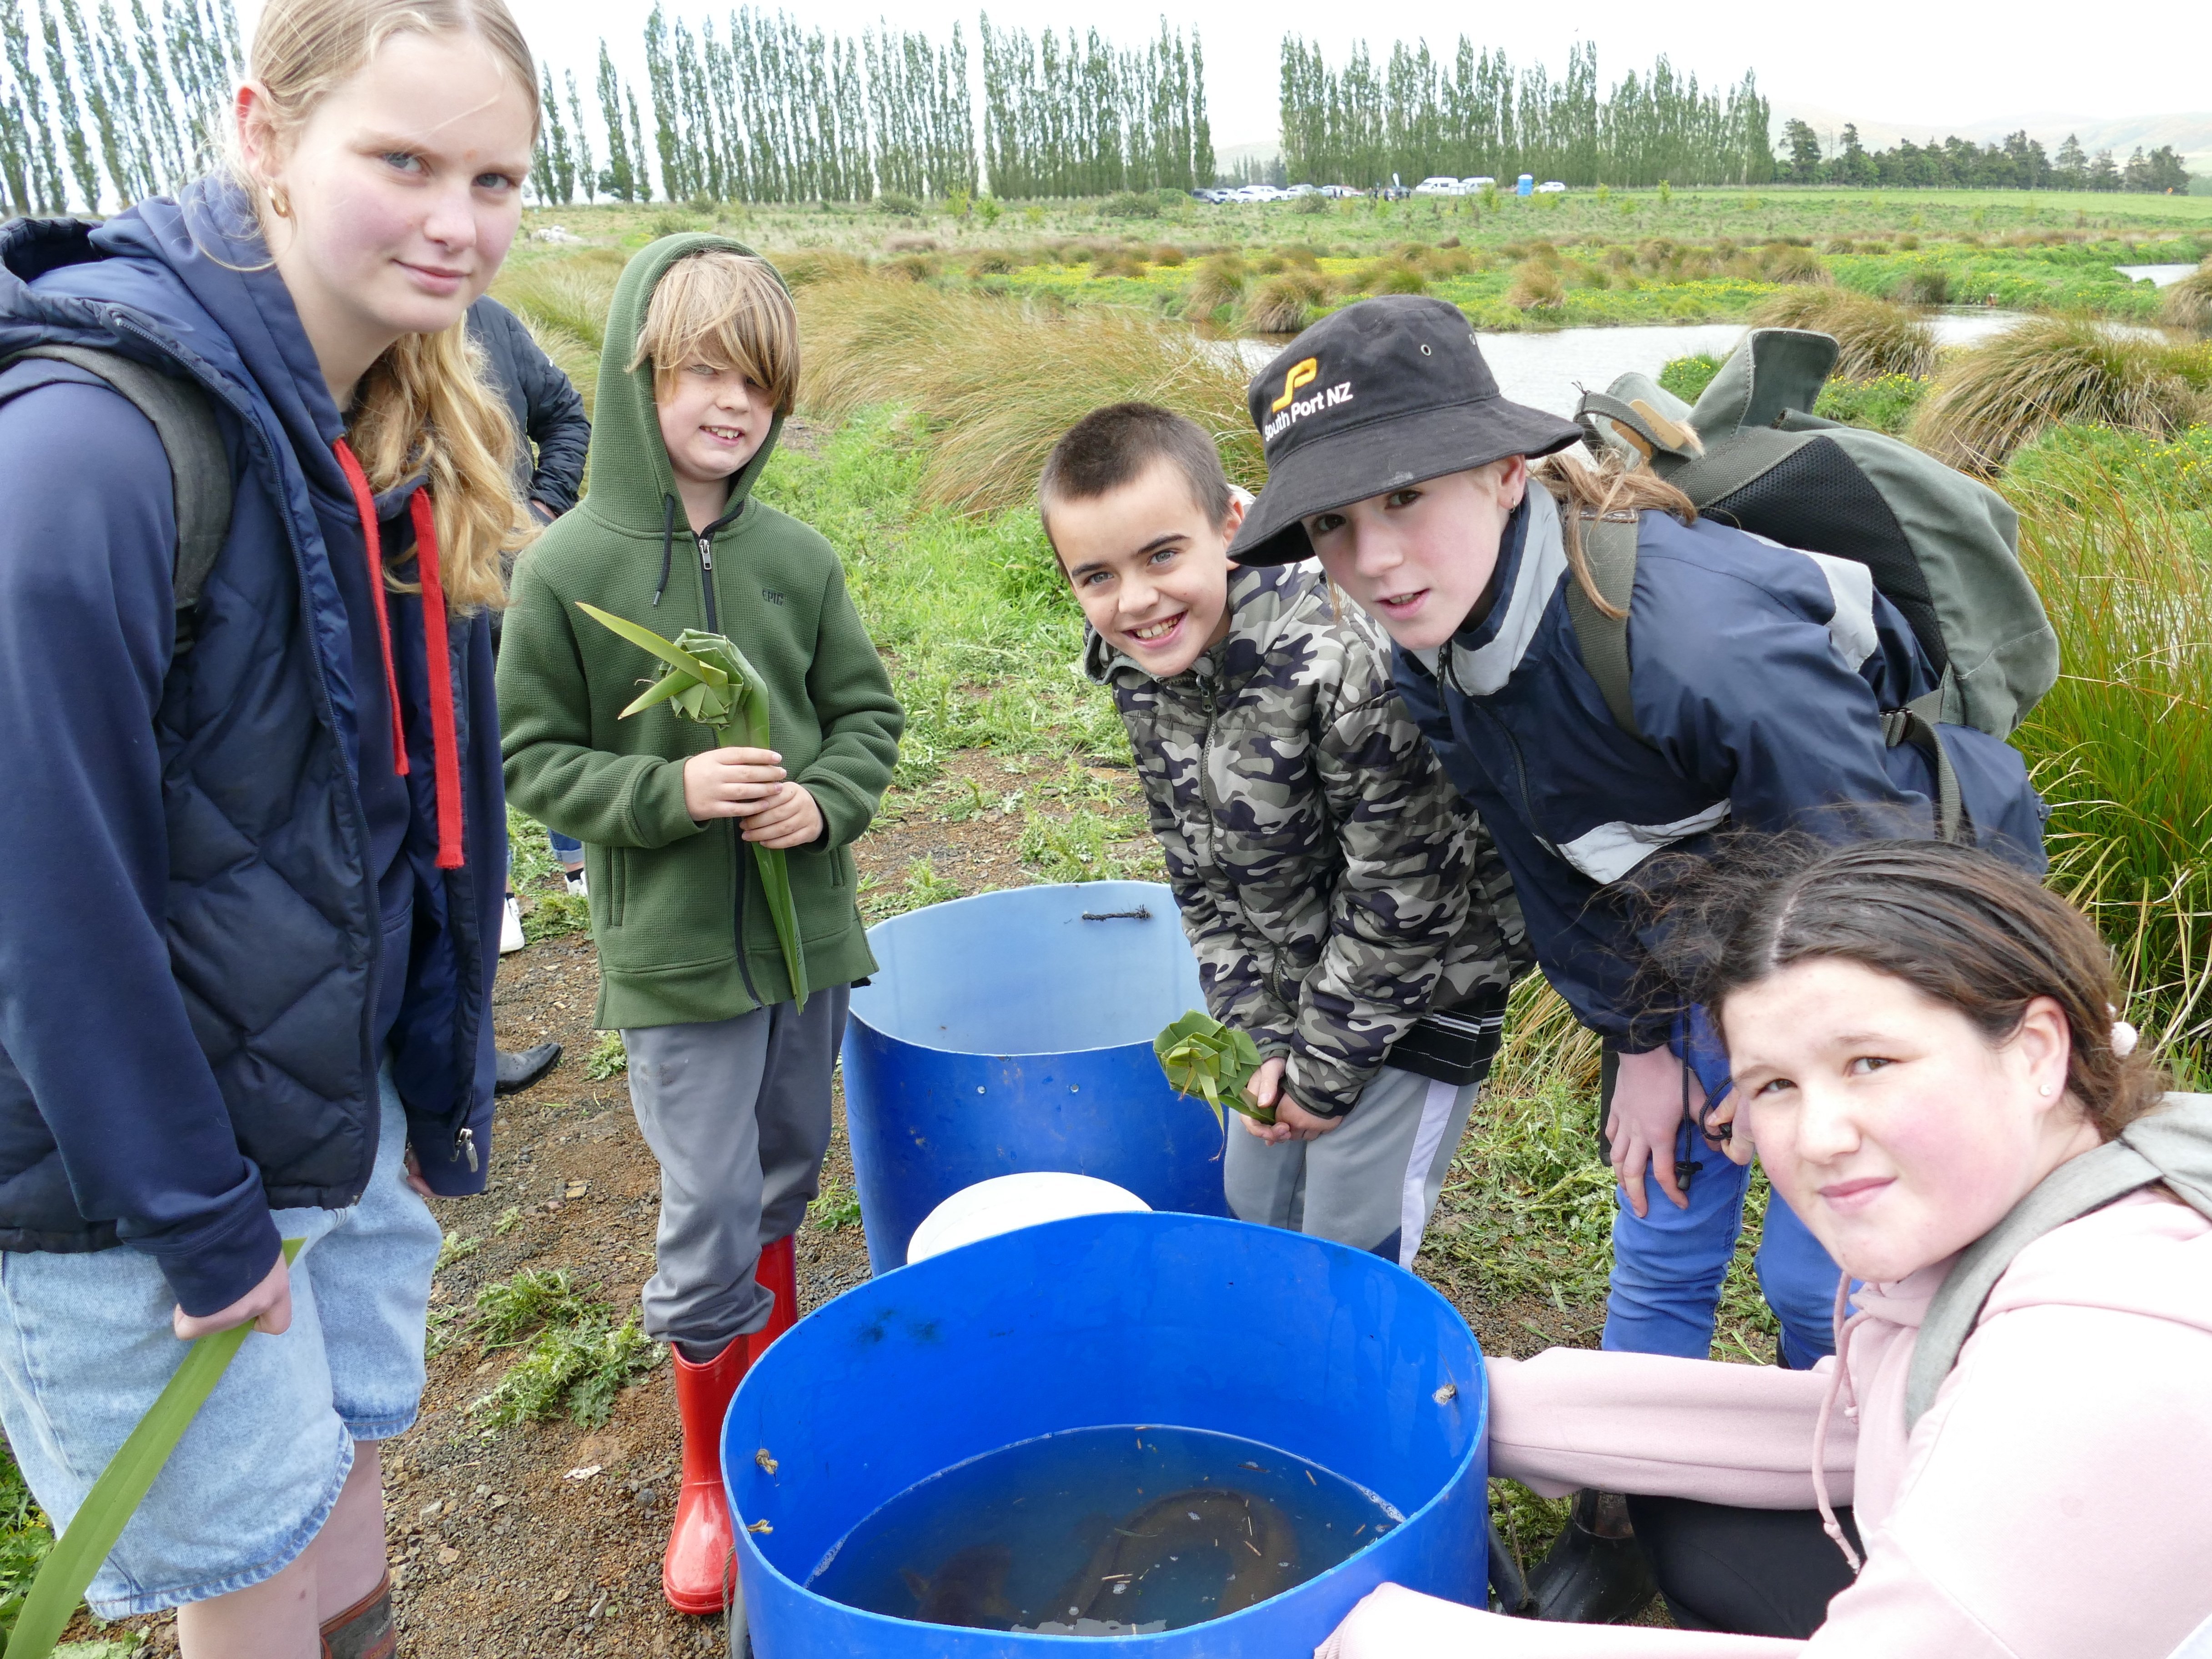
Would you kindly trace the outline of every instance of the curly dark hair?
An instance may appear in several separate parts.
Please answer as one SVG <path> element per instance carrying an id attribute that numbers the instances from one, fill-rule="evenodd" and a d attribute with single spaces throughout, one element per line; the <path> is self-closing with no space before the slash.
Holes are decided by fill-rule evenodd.
<path id="1" fill-rule="evenodd" d="M 2015 867 L 1978 849 L 1926 840 L 1876 840 L 1836 845 L 1796 833 L 1733 836 L 1713 858 L 1679 856 L 1654 863 L 1638 884 L 1656 915 L 1653 968 L 1684 998 L 1719 1015 L 1730 994 L 1800 961 L 1830 958 L 1858 962 L 1961 1012 L 1994 1044 L 2010 1037 L 2033 999 L 2048 996 L 2063 1011 L 2072 1036 L 2068 1088 L 2105 1139 L 2159 1104 L 2171 1080 L 2144 1054 L 2116 1053 L 2112 1028 L 2125 997 L 2107 946 L 2085 915 Z"/>

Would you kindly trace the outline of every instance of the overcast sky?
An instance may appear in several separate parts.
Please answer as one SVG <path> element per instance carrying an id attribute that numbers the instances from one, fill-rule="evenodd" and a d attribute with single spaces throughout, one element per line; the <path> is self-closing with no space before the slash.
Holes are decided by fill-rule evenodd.
<path id="1" fill-rule="evenodd" d="M 1392 40 L 1423 38 L 1448 55 L 1463 32 L 1479 46 L 1503 46 L 1517 65 L 1540 57 L 1556 70 L 1577 38 L 1595 41 L 1602 85 L 1663 52 L 1705 82 L 1731 82 L 1750 66 L 1778 112 L 1812 108 L 1849 118 L 1938 128 L 2020 114 L 2105 118 L 2211 109 L 2212 8 L 2197 0 L 2172 0 L 2156 15 L 1868 0 L 1814 6 L 1797 0 L 1693 0 L 1690 3 L 1476 8 L 1436 0 L 1347 5 L 1341 0 L 1197 0 L 1167 13 L 1171 25 L 1200 30 L 1206 51 L 1209 106 L 1218 147 L 1275 138 L 1278 48 L 1285 32 L 1320 40 L 1334 63 L 1359 34 L 1385 54 Z M 603 34 L 628 72 L 641 73 L 641 32 L 651 0 L 509 0 L 536 50 L 585 86 Z M 976 6 L 948 0 L 810 0 L 790 8 L 805 25 L 855 34 L 884 15 L 942 39 L 957 17 L 973 50 Z M 1097 26 L 1126 40 L 1158 29 L 1158 9 L 1088 0 L 998 0 L 987 8 L 995 24 L 1029 28 Z M 672 11 L 695 18 L 726 15 L 729 5 L 672 0 Z"/>

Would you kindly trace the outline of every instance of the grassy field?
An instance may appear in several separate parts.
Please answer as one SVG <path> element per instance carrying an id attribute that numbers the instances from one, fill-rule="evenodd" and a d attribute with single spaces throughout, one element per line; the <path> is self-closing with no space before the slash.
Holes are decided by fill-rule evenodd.
<path id="1" fill-rule="evenodd" d="M 1738 319 L 1795 283 L 1834 283 L 1861 292 L 1936 304 L 2086 311 L 2137 322 L 2155 316 L 2157 291 L 2116 273 L 2118 264 L 2193 263 L 2212 252 L 2212 198 L 1967 192 L 1780 191 L 1594 191 L 1534 198 L 1431 198 L 1406 202 L 1212 206 L 1171 196 L 1014 204 L 925 205 L 910 216 L 839 204 L 798 209 L 706 204 L 533 210 L 532 228 L 556 226 L 592 245 L 627 252 L 672 229 L 720 228 L 776 253 L 838 254 L 900 279 L 1036 298 L 1059 305 L 1134 307 L 1231 332 L 1287 332 L 1328 309 L 1372 293 L 1427 291 L 1461 306 L 1490 331 Z M 510 263 L 517 274 L 574 249 L 526 243 Z M 818 256 L 793 274 L 830 270 Z"/>

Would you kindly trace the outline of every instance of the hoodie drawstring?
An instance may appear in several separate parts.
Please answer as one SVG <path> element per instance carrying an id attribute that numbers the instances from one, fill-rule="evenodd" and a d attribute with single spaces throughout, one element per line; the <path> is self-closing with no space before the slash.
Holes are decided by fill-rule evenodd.
<path id="1" fill-rule="evenodd" d="M 670 580 L 672 560 L 672 533 L 675 513 L 678 503 L 676 496 L 669 495 L 664 497 L 664 523 L 663 555 L 659 580 L 652 602 L 653 608 L 658 608 Z"/>
<path id="2" fill-rule="evenodd" d="M 1864 1314 L 1846 1315 L 1850 1285 L 1849 1275 L 1841 1275 L 1838 1280 L 1833 1317 L 1837 1331 L 1835 1372 L 1824 1397 L 1817 1419 L 1811 1473 L 1823 1530 L 1843 1553 L 1855 1577 L 1862 1568 L 1862 1560 L 1842 1531 L 1829 1496 L 1826 1468 L 1826 1437 L 1832 1410 L 1839 1395 L 1848 1388 L 1852 1396 L 1845 1415 L 1856 1417 L 1857 1404 L 1856 1388 L 1850 1381 L 1848 1352 L 1851 1335 Z"/>
<path id="3" fill-rule="evenodd" d="M 410 509 L 416 536 L 430 693 L 438 869 L 459 869 L 465 866 L 456 714 L 447 616 L 433 507 L 425 489 L 417 489 L 410 497 Z M 332 447 L 352 491 L 362 526 L 393 730 L 394 775 L 409 776 L 410 770 L 390 625 L 379 521 L 365 472 L 348 442 L 340 438 Z"/>
<path id="4" fill-rule="evenodd" d="M 418 489 L 410 498 L 410 514 L 416 533 L 432 710 L 434 794 L 438 842 L 436 868 L 458 870 L 465 865 L 456 712 L 447 627 L 447 611 L 442 585 L 434 507 L 427 489 Z"/>
<path id="5" fill-rule="evenodd" d="M 342 437 L 331 446 L 351 489 L 363 531 L 372 599 L 376 618 L 392 720 L 395 775 L 407 775 L 410 767 L 386 604 L 380 532 L 374 500 L 364 471 L 349 444 Z"/>

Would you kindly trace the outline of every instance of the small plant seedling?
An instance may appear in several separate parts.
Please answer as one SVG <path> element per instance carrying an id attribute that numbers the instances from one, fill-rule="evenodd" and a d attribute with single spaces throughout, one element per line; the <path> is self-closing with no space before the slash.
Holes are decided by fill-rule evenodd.
<path id="1" fill-rule="evenodd" d="M 444 1236 L 434 1273 L 441 1272 L 453 1264 L 476 1254 L 481 1248 L 482 1239 L 474 1237 L 464 1237 L 453 1232 Z"/>
<path id="2" fill-rule="evenodd" d="M 1233 1109 L 1265 1125 L 1275 1122 L 1274 1111 L 1253 1105 L 1243 1091 L 1263 1062 L 1249 1034 L 1227 1026 L 1201 1011 L 1192 1010 L 1166 1027 L 1155 1040 L 1155 1052 L 1170 1084 L 1186 1097 L 1194 1093 L 1203 1096 L 1219 1123 L 1225 1127 L 1224 1108 Z"/>
<path id="3" fill-rule="evenodd" d="M 519 1206 L 510 1206 L 501 1212 L 492 1228 L 495 1236 L 504 1237 L 520 1224 L 521 1212 Z"/>
<path id="4" fill-rule="evenodd" d="M 817 1196 L 809 1206 L 806 1215 L 806 1224 L 818 1231 L 833 1232 L 860 1223 L 862 1217 L 857 1193 L 852 1188 L 836 1180 L 825 1180 Z"/>
<path id="5" fill-rule="evenodd" d="M 544 1328 L 572 1325 L 589 1316 L 597 1306 L 574 1288 L 568 1269 L 525 1269 L 503 1281 L 484 1286 L 478 1294 L 471 1322 L 487 1351 L 515 1346 L 528 1335 Z"/>
<path id="6" fill-rule="evenodd" d="M 590 1081 L 605 1081 L 626 1073 L 628 1061 L 626 1048 L 619 1030 L 608 1030 L 599 1035 L 587 1059 L 586 1075 Z"/>

